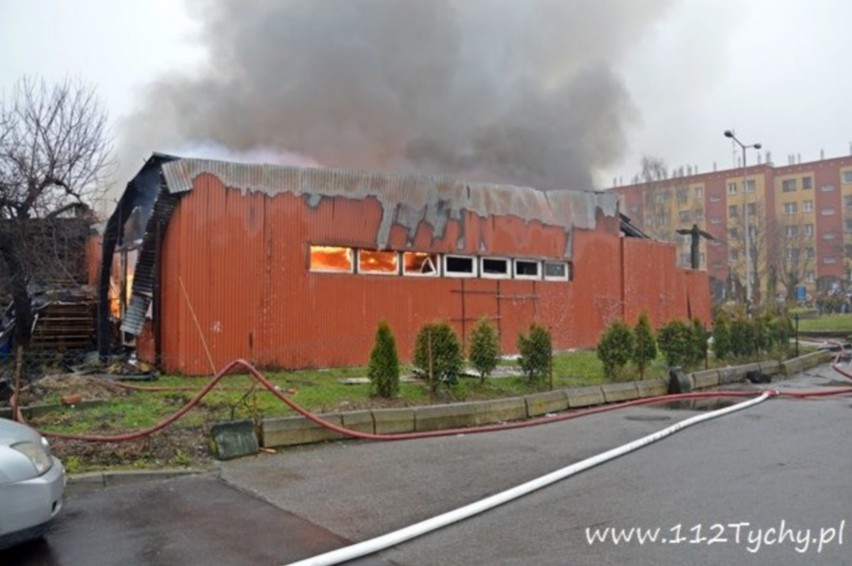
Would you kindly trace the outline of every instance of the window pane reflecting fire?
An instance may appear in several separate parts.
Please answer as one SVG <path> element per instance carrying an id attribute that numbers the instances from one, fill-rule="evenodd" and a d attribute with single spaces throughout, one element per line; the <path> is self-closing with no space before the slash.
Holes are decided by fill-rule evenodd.
<path id="1" fill-rule="evenodd" d="M 334 246 L 310 246 L 310 269 L 314 271 L 353 272 L 353 252 L 350 248 Z"/>
<path id="2" fill-rule="evenodd" d="M 358 265 L 360 273 L 387 274 L 398 274 L 398 253 L 393 251 L 359 250 L 358 255 Z"/>
<path id="3" fill-rule="evenodd" d="M 403 255 L 403 267 L 405 275 L 425 275 L 438 276 L 437 266 L 439 265 L 438 255 L 424 252 L 405 252 Z"/>

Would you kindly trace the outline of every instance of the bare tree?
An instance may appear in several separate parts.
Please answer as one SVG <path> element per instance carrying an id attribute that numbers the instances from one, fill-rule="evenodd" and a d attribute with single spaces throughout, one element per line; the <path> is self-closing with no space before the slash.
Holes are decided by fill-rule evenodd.
<path id="1" fill-rule="evenodd" d="M 799 213 L 798 215 L 782 219 L 778 224 L 775 235 L 770 235 L 770 241 L 774 242 L 775 248 L 771 254 L 773 267 L 778 275 L 778 282 L 784 287 L 788 300 L 794 296 L 796 286 L 805 282 L 807 272 L 814 268 L 815 258 L 815 242 L 813 232 L 813 225 L 805 222 L 803 214 Z"/>
<path id="2" fill-rule="evenodd" d="M 103 180 L 109 169 L 110 142 L 107 133 L 107 118 L 93 90 L 82 83 L 69 80 L 51 85 L 40 79 L 24 78 L 17 83 L 7 99 L 0 100 L 0 258 L 14 306 L 16 319 L 15 341 L 22 346 L 28 345 L 33 321 L 28 285 L 29 280 L 38 275 L 64 269 L 61 263 L 62 248 L 56 239 L 64 237 L 62 218 L 78 212 L 94 200 L 102 190 Z"/>
<path id="3" fill-rule="evenodd" d="M 762 302 L 762 281 L 770 282 L 774 267 L 769 257 L 774 255 L 772 248 L 771 227 L 767 219 L 762 203 L 750 202 L 748 206 L 748 224 L 749 235 L 752 285 L 754 293 L 753 301 L 756 306 Z M 746 263 L 745 236 L 746 224 L 743 214 L 742 205 L 730 205 L 735 207 L 733 216 L 729 209 L 727 245 L 728 243 L 730 274 L 728 280 L 734 284 L 734 288 L 729 290 L 735 295 L 739 295 L 738 290 L 745 289 L 746 275 Z M 745 296 L 739 299 L 745 302 Z"/>
<path id="4" fill-rule="evenodd" d="M 640 223 L 643 230 L 653 239 L 664 241 L 673 241 L 674 233 L 670 230 L 671 220 L 671 207 L 673 192 L 673 188 L 666 182 L 669 177 L 668 167 L 662 158 L 645 155 L 640 160 L 641 171 L 637 177 L 645 184 L 643 210 L 643 217 Z"/>

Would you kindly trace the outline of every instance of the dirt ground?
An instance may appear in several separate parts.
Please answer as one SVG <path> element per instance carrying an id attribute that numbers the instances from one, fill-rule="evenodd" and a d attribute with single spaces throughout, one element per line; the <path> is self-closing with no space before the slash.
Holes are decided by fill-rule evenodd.
<path id="1" fill-rule="evenodd" d="M 207 427 L 174 424 L 151 435 L 136 439 L 117 442 L 99 442 L 67 439 L 48 436 L 53 453 L 62 460 L 70 472 L 109 468 L 140 468 L 189 466 L 206 467 L 213 461 L 209 453 Z M 113 399 L 129 395 L 132 391 L 98 375 L 52 374 L 32 383 L 22 391 L 20 406 L 28 406 L 43 403 L 46 399 L 59 397 L 60 403 L 72 405 L 81 401 Z M 27 421 L 32 427 L 50 429 L 53 424 L 66 420 L 72 423 L 73 415 L 62 416 L 49 412 L 46 416 L 33 416 Z M 108 436 L 122 433 L 106 420 L 87 433 Z"/>

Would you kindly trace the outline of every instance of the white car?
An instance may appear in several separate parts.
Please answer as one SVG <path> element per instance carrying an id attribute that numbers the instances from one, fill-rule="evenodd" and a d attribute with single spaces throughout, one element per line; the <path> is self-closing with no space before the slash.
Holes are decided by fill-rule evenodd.
<path id="1" fill-rule="evenodd" d="M 61 509 L 66 482 L 65 471 L 60 461 L 51 454 L 48 443 L 38 432 L 28 426 L 0 417 L 0 549 L 42 536 L 52 520 Z"/>

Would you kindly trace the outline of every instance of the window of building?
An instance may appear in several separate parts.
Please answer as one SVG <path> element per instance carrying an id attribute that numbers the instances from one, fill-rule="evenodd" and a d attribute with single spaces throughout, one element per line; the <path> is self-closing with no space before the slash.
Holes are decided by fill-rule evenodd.
<path id="1" fill-rule="evenodd" d="M 831 192 L 834 190 L 834 186 L 831 184 L 823 184 L 819 189 L 823 192 Z"/>
<path id="2" fill-rule="evenodd" d="M 546 261 L 544 264 L 544 278 L 547 280 L 556 280 L 567 281 L 572 279 L 571 271 L 571 265 L 566 262 L 556 262 Z"/>
<path id="3" fill-rule="evenodd" d="M 782 192 L 792 192 L 797 190 L 797 179 L 786 179 L 782 181 Z"/>
<path id="4" fill-rule="evenodd" d="M 835 232 L 831 231 L 827 231 L 823 233 L 822 238 L 825 240 L 832 240 L 836 239 L 836 235 Z"/>
<path id="5" fill-rule="evenodd" d="M 757 210 L 757 204 L 755 203 L 747 203 L 746 207 L 748 215 L 752 216 L 756 214 Z"/>
<path id="6" fill-rule="evenodd" d="M 713 268 L 716 269 L 720 269 L 724 266 L 723 265 L 721 261 L 714 261 L 713 264 Z"/>
<path id="7" fill-rule="evenodd" d="M 835 264 L 837 260 L 837 258 L 833 256 L 827 256 L 823 258 L 823 263 L 826 264 Z"/>
<path id="8" fill-rule="evenodd" d="M 722 219 L 719 217 L 718 217 L 715 216 L 710 218 L 710 223 L 713 224 L 717 225 L 722 223 Z"/>
<path id="9" fill-rule="evenodd" d="M 738 206 L 736 205 L 729 205 L 728 208 L 728 213 L 729 217 L 735 217 L 737 216 L 737 212 Z"/>
<path id="10" fill-rule="evenodd" d="M 682 223 L 691 221 L 692 215 L 690 211 L 680 211 L 679 214 L 679 219 Z"/>
<path id="11" fill-rule="evenodd" d="M 846 219 L 844 222 L 844 231 L 847 233 L 852 233 L 852 219 Z"/>
<path id="12" fill-rule="evenodd" d="M 811 200 L 806 200 L 802 202 L 803 206 L 803 212 L 813 212 L 813 201 Z"/>
<path id="13" fill-rule="evenodd" d="M 815 251 L 814 247 L 807 247 L 806 250 L 806 257 L 809 259 L 813 259 L 815 256 Z"/>
<path id="14" fill-rule="evenodd" d="M 757 227 L 754 225 L 749 225 L 748 227 L 748 231 L 749 237 L 753 240 L 755 240 L 757 236 Z"/>
<path id="15" fill-rule="evenodd" d="M 514 277 L 520 279 L 540 279 L 540 263 L 537 261 L 515 259 L 514 262 Z"/>
<path id="16" fill-rule="evenodd" d="M 800 252 L 799 249 L 792 248 L 787 250 L 787 259 L 790 261 L 794 262 L 798 261 Z"/>
<path id="17" fill-rule="evenodd" d="M 843 172 L 843 183 L 852 183 L 852 170 L 847 170 Z"/>
<path id="18" fill-rule="evenodd" d="M 737 183 L 733 182 L 729 183 L 728 182 L 727 191 L 730 196 L 731 195 L 735 195 L 737 192 Z"/>
<path id="19" fill-rule="evenodd" d="M 812 189 L 812 177 L 808 176 L 804 177 L 802 177 L 802 188 L 803 190 L 807 190 Z"/>
<path id="20" fill-rule="evenodd" d="M 798 231 L 798 226 L 793 225 L 789 225 L 785 227 L 785 236 L 789 238 L 794 237 L 797 235 Z"/>
<path id="21" fill-rule="evenodd" d="M 740 238 L 739 237 L 739 233 L 737 228 L 729 228 L 728 233 L 729 238 L 734 239 Z"/>
<path id="22" fill-rule="evenodd" d="M 822 216 L 831 216 L 835 214 L 835 209 L 832 207 L 826 207 L 821 209 L 821 212 L 820 212 Z"/>
<path id="23" fill-rule="evenodd" d="M 721 200 L 721 196 L 717 195 L 710 195 L 709 199 L 711 203 L 712 202 L 720 202 Z"/>
<path id="24" fill-rule="evenodd" d="M 509 260 L 505 258 L 482 257 L 480 261 L 480 273 L 483 278 L 509 278 L 510 276 Z"/>
<path id="25" fill-rule="evenodd" d="M 310 271 L 325 272 L 353 273 L 354 269 L 354 251 L 347 247 L 332 246 L 310 245 Z"/>
<path id="26" fill-rule="evenodd" d="M 798 210 L 797 203 L 795 202 L 791 202 L 789 203 L 784 203 L 784 213 L 789 215 L 792 214 L 796 214 Z"/>
<path id="27" fill-rule="evenodd" d="M 806 236 L 813 236 L 814 234 L 814 228 L 813 224 L 805 224 L 804 227 L 804 232 Z"/>
<path id="28" fill-rule="evenodd" d="M 438 254 L 423 252 L 404 252 L 402 261 L 403 263 L 403 275 L 408 276 L 415 276 L 436 277 L 440 275 L 439 271 L 440 259 Z"/>
<path id="29" fill-rule="evenodd" d="M 845 207 L 850 208 L 852 208 L 852 195 L 847 195 L 845 196 L 844 197 L 844 203 Z"/>
<path id="30" fill-rule="evenodd" d="M 704 253 L 700 253 L 699 256 L 699 265 L 704 265 L 706 260 L 705 255 Z"/>
<path id="31" fill-rule="evenodd" d="M 738 260 L 738 251 L 736 250 L 730 250 L 729 253 L 729 260 L 733 262 Z"/>
<path id="32" fill-rule="evenodd" d="M 689 267 L 691 264 L 691 258 L 689 253 L 681 253 L 680 256 L 680 260 L 679 262 L 681 266 L 685 267 Z"/>
<path id="33" fill-rule="evenodd" d="M 468 256 L 444 255 L 444 274 L 448 277 L 476 277 L 476 263 L 475 258 Z"/>
<path id="34" fill-rule="evenodd" d="M 753 193 L 754 192 L 756 187 L 756 183 L 755 180 L 747 180 L 745 186 L 746 187 L 745 192 L 749 193 Z"/>
<path id="35" fill-rule="evenodd" d="M 677 196 L 678 202 L 683 203 L 687 202 L 689 199 L 689 189 L 687 188 L 681 188 L 677 190 Z"/>
<path id="36" fill-rule="evenodd" d="M 698 199 L 703 199 L 703 187 L 698 186 L 700 187 L 695 187 L 694 191 L 695 193 L 695 198 Z"/>
<path id="37" fill-rule="evenodd" d="M 399 256 L 398 252 L 392 251 L 368 250 L 363 249 L 358 251 L 358 272 L 364 274 L 374 274 L 395 275 L 399 275 Z"/>
<path id="38" fill-rule="evenodd" d="M 806 271 L 805 274 L 805 281 L 809 283 L 813 283 L 815 280 L 815 275 L 814 271 Z"/>

